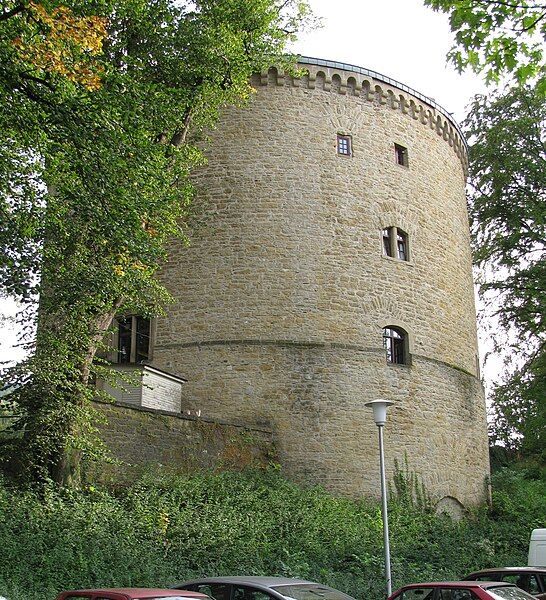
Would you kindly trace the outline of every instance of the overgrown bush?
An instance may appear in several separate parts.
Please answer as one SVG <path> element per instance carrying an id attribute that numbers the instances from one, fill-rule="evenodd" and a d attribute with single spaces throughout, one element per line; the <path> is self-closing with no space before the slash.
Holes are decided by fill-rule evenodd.
<path id="1" fill-rule="evenodd" d="M 191 577 L 210 575 L 261 574 L 305 577 L 335 586 L 362 600 L 372 600 L 384 597 L 381 518 L 379 505 L 370 500 L 354 501 L 333 497 L 319 489 L 304 489 L 286 481 L 278 470 L 186 476 L 146 476 L 129 487 L 103 491 L 92 487 L 76 492 L 48 490 L 43 498 L 0 484 L 0 594 L 12 600 L 52 600 L 61 589 L 96 586 L 167 586 Z M 471 570 L 494 565 L 525 564 L 529 533 L 546 513 L 546 481 L 529 479 L 525 472 L 499 471 L 493 481 L 493 506 L 490 512 L 483 508 L 459 522 L 407 501 L 390 499 L 390 518 L 393 582 L 395 587 L 411 581 L 458 578 Z"/>

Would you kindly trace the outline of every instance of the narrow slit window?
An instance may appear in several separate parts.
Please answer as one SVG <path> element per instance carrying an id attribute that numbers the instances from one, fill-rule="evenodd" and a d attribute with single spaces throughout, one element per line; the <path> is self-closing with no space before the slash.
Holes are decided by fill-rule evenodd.
<path id="1" fill-rule="evenodd" d="M 408 261 L 408 251 L 407 238 L 407 234 L 399 229 L 397 229 L 397 256 L 399 260 Z"/>
<path id="2" fill-rule="evenodd" d="M 395 143 L 394 145 L 395 155 L 395 159 L 396 163 L 402 166 L 409 167 L 408 154 L 408 150 L 407 148 Z"/>
<path id="3" fill-rule="evenodd" d="M 337 154 L 345 156 L 352 156 L 352 149 L 351 136 L 338 134 L 337 139 Z"/>
<path id="4" fill-rule="evenodd" d="M 384 228 L 383 231 L 382 240 L 383 238 L 383 255 L 386 256 L 392 256 L 391 243 L 391 229 L 393 228 Z"/>

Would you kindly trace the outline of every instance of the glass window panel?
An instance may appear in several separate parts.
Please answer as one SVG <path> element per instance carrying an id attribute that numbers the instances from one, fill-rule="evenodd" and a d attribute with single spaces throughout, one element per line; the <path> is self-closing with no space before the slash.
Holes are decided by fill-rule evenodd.
<path id="1" fill-rule="evenodd" d="M 232 600 L 273 600 L 272 596 L 264 592 L 245 586 L 234 586 Z"/>
<path id="2" fill-rule="evenodd" d="M 344 155 L 351 155 L 351 141 L 349 136 L 344 136 L 338 135 L 337 142 L 337 149 L 339 154 Z"/>
<path id="3" fill-rule="evenodd" d="M 131 349 L 132 327 L 132 317 L 127 317 L 118 319 L 118 363 L 123 364 L 131 363 Z"/>
<path id="4" fill-rule="evenodd" d="M 150 334 L 150 319 L 142 317 L 137 317 L 136 338 L 136 354 L 135 361 L 139 363 L 149 358 Z"/>
<path id="5" fill-rule="evenodd" d="M 322 585 L 314 584 L 294 584 L 290 585 L 275 586 L 271 588 L 288 598 L 296 600 L 352 600 L 351 598 L 342 592 Z"/>
<path id="6" fill-rule="evenodd" d="M 230 600 L 230 586 L 224 584 L 213 583 L 209 584 L 204 584 L 197 586 L 195 591 L 197 591 L 208 595 L 215 600 Z"/>
<path id="7" fill-rule="evenodd" d="M 395 149 L 395 159 L 398 164 L 404 166 L 408 166 L 408 153 L 407 148 L 404 147 L 397 144 L 394 145 Z"/>
<path id="8" fill-rule="evenodd" d="M 386 354 L 387 362 L 397 364 L 406 364 L 405 347 L 406 342 L 405 339 L 405 334 L 401 331 L 391 328 L 384 328 L 383 341 Z"/>
<path id="9" fill-rule="evenodd" d="M 390 240 L 391 230 L 388 228 L 383 230 L 383 254 L 387 256 L 391 256 L 391 244 Z"/>
<path id="10" fill-rule="evenodd" d="M 398 258 L 401 260 L 408 260 L 407 243 L 407 234 L 400 230 L 397 230 L 397 248 Z"/>
<path id="11" fill-rule="evenodd" d="M 401 600 L 432 600 L 434 593 L 434 589 L 430 588 L 418 588 L 414 589 L 405 590 L 401 595 Z"/>
<path id="12" fill-rule="evenodd" d="M 493 596 L 497 600 L 533 600 L 535 596 L 532 596 L 526 592 L 519 588 L 514 586 L 506 586 L 500 587 L 489 587 L 487 590 L 489 594 Z"/>

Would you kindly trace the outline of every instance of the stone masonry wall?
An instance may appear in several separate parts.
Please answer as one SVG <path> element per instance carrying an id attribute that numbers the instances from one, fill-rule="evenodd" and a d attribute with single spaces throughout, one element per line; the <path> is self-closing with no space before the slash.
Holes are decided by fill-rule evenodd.
<path id="1" fill-rule="evenodd" d="M 114 457 L 119 460 L 121 464 L 101 466 L 102 473 L 95 473 L 93 477 L 104 480 L 114 476 L 119 479 L 150 469 L 164 468 L 181 472 L 192 472 L 205 469 L 239 469 L 249 466 L 265 465 L 276 457 L 271 431 L 265 428 L 253 429 L 236 424 L 219 421 L 212 421 L 165 411 L 154 410 L 121 403 L 112 404 L 94 403 L 107 420 L 100 428 L 102 438 Z"/>
<path id="2" fill-rule="evenodd" d="M 250 425 L 272 427 L 283 464 L 294 479 L 321 483 L 336 493 L 355 495 L 377 493 L 377 434 L 365 402 L 383 396 L 399 402 L 387 422 L 387 465 L 391 475 L 395 458 L 405 457 L 437 497 L 451 496 L 468 505 L 484 499 L 484 480 L 489 470 L 484 399 L 477 369 L 477 343 L 468 223 L 464 190 L 466 162 L 465 146 L 449 119 L 410 94 L 354 73 L 314 65 L 301 80 L 281 76 L 274 70 L 255 79 L 256 93 L 248 109 L 227 108 L 211 138 L 207 165 L 198 173 L 196 206 L 202 217 L 189 247 L 174 245 L 162 277 L 176 301 L 158 323 L 153 364 L 187 379 L 182 392 L 182 409 L 199 411 L 208 418 L 239 419 Z M 381 332 L 385 326 L 400 326 L 408 332 L 411 365 L 386 364 Z M 382 229 L 393 226 L 403 229 L 409 236 L 410 261 L 400 261 L 382 255 Z M 353 156 L 336 154 L 337 134 L 352 135 Z M 394 162 L 394 143 L 408 148 L 409 168 Z"/>

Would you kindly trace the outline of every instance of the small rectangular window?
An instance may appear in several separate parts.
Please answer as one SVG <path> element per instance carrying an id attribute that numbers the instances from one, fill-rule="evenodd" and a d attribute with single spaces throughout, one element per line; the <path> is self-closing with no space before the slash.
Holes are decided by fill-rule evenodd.
<path id="1" fill-rule="evenodd" d="M 403 231 L 396 227 L 389 227 L 382 230 L 382 238 L 383 256 L 386 256 L 398 259 L 404 261 L 409 261 L 408 235 Z"/>
<path id="2" fill-rule="evenodd" d="M 352 156 L 352 151 L 351 136 L 343 135 L 338 134 L 337 139 L 337 153 L 341 155 L 348 156 Z"/>
<path id="3" fill-rule="evenodd" d="M 395 153 L 395 159 L 397 164 L 404 166 L 409 166 L 408 157 L 408 152 L 407 148 L 395 143 L 394 145 Z"/>

